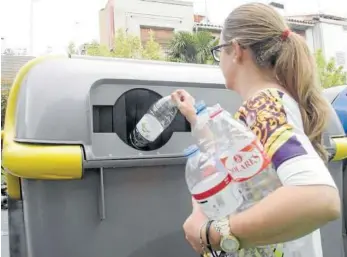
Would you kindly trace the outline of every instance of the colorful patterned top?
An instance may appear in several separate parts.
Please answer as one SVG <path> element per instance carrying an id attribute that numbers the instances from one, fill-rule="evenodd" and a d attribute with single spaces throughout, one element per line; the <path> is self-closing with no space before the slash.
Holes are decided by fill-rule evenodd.
<path id="1" fill-rule="evenodd" d="M 259 92 L 243 103 L 234 117 L 243 122 L 246 126 L 250 127 L 257 136 L 263 145 L 272 162 L 283 185 L 327 185 L 337 188 L 327 168 L 322 160 L 314 149 L 308 137 L 305 135 L 300 111 L 297 103 L 287 94 L 275 89 L 266 89 Z M 320 232 L 321 231 L 317 230 L 312 233 L 296 241 L 295 245 L 288 243 L 284 244 L 283 257 L 322 257 L 322 250 Z"/>

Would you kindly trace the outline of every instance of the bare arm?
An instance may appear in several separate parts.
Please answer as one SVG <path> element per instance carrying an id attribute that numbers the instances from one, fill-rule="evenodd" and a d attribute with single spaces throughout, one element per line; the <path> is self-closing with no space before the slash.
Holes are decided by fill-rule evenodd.
<path id="1" fill-rule="evenodd" d="M 286 186 L 280 188 L 257 204 L 251 208 L 230 218 L 230 224 L 231 232 L 241 241 L 241 246 L 245 248 L 255 246 L 271 244 L 288 241 L 301 237 L 315 230 L 330 221 L 337 219 L 340 215 L 340 201 L 338 192 L 335 188 L 328 186 Z M 211 241 L 215 245 L 219 245 L 220 235 L 212 229 L 211 232 Z"/>

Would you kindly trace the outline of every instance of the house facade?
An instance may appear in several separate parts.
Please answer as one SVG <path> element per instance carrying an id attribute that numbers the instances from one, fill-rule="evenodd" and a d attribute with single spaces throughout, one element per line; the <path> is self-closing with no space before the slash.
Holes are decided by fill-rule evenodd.
<path id="1" fill-rule="evenodd" d="M 214 38 L 218 38 L 222 30 L 222 26 L 211 23 L 208 18 L 201 15 L 194 15 L 193 5 L 192 1 L 172 0 L 108 0 L 104 9 L 100 10 L 100 43 L 112 47 L 116 29 L 122 29 L 130 34 L 139 36 L 143 44 L 148 41 L 150 35 L 149 31 L 153 31 L 155 39 L 165 50 L 175 31 L 192 31 L 197 32 L 202 30 L 211 32 Z M 338 65 L 342 65 L 346 71 L 347 69 L 347 18 L 345 18 L 322 14 L 311 14 L 313 15 L 290 16 L 285 17 L 287 22 L 291 29 L 305 38 L 309 47 L 313 53 L 321 48 L 326 58 L 335 58 Z M 284 5 L 272 2 L 269 4 L 275 8 L 284 15 Z"/>
<path id="2" fill-rule="evenodd" d="M 161 44 L 165 48 L 172 37 L 175 31 L 192 31 L 194 24 L 194 20 L 193 3 L 188 1 L 174 0 L 117 0 L 114 2 L 113 0 L 109 0 L 104 9 L 101 10 L 99 14 L 100 22 L 100 42 L 111 47 L 114 32 L 118 29 L 122 29 L 127 33 L 139 36 L 144 44 L 149 38 L 149 33 L 152 29 L 154 33 L 155 40 Z"/>
<path id="3" fill-rule="evenodd" d="M 314 24 L 306 28 L 306 39 L 313 52 L 319 49 L 323 51 L 324 56 L 328 59 L 335 58 L 336 64 L 343 67 L 346 72 L 347 70 L 347 18 L 323 14 L 314 14 L 310 15 L 290 17 L 290 19 L 296 19 L 307 23 Z"/>

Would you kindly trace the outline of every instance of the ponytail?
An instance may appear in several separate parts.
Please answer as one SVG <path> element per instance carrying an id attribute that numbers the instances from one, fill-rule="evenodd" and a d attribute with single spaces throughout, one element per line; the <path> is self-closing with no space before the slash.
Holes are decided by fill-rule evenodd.
<path id="1" fill-rule="evenodd" d="M 282 46 L 277 58 L 274 68 L 277 78 L 282 85 L 293 97 L 299 105 L 304 127 L 305 134 L 308 136 L 313 146 L 317 152 L 324 161 L 327 161 L 327 152 L 322 143 L 322 134 L 326 128 L 330 112 L 330 106 L 323 96 L 318 81 L 315 61 L 303 37 L 293 32 L 291 32 L 286 39 L 281 42 Z"/>

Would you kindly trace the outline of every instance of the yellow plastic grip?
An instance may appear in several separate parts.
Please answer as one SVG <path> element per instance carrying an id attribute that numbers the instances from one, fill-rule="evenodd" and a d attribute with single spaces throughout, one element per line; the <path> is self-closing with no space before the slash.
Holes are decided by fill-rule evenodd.
<path id="1" fill-rule="evenodd" d="M 2 154 L 2 165 L 6 171 L 8 195 L 15 199 L 21 199 L 20 184 L 20 178 L 47 179 L 77 179 L 82 177 L 83 167 L 82 168 L 83 156 L 81 146 L 77 145 L 37 145 L 33 144 L 19 143 L 14 140 L 15 134 L 15 120 L 18 97 L 23 80 L 34 66 L 47 60 L 55 59 L 65 57 L 63 56 L 46 56 L 33 59 L 23 66 L 17 74 L 12 86 L 9 94 L 6 112 L 4 131 L 1 132 L 1 138 L 3 143 Z"/>
<path id="2" fill-rule="evenodd" d="M 336 151 L 335 154 L 332 160 L 335 161 L 339 161 L 347 159 L 347 137 L 336 137 L 331 139 L 335 142 Z"/>

